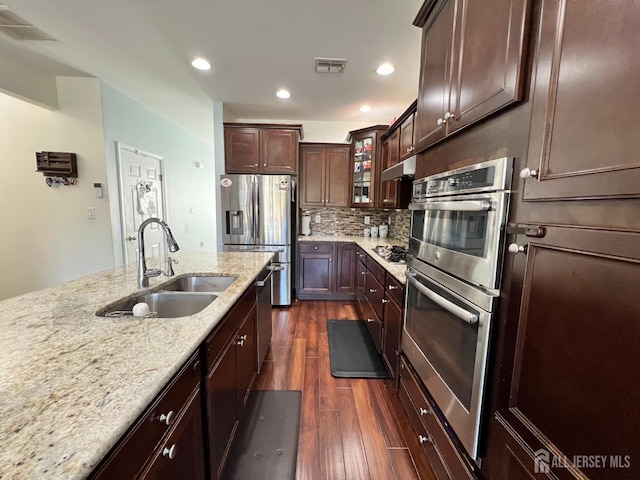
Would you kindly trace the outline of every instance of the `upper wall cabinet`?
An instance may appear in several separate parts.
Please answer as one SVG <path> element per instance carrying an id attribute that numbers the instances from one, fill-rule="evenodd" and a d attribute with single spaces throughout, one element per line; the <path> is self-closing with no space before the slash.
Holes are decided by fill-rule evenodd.
<path id="1" fill-rule="evenodd" d="M 348 140 L 351 140 L 352 166 L 353 176 L 351 202 L 351 207 L 376 207 L 376 198 L 380 172 L 382 167 L 381 162 L 381 156 L 380 135 L 387 130 L 387 125 L 377 125 L 371 127 L 349 132 Z"/>
<path id="2" fill-rule="evenodd" d="M 350 149 L 349 145 L 333 144 L 301 144 L 300 151 L 300 206 L 305 207 L 348 207 L 350 199 L 350 168 L 349 155 Z"/>
<path id="3" fill-rule="evenodd" d="M 640 23 L 640 9 L 627 2 L 571 2 L 564 0 L 544 0 L 542 4 L 532 96 L 532 116 L 527 168 L 520 173 L 525 178 L 524 199 L 529 200 L 628 197 L 640 197 L 640 137 L 637 132 L 640 125 L 640 111 L 638 45 L 637 27 Z"/>
<path id="4" fill-rule="evenodd" d="M 466 0 L 426 0 L 413 24 L 423 28 L 422 52 L 415 132 L 416 153 L 423 150 L 439 140 L 521 99 L 525 58 L 525 49 L 530 6 L 528 0 L 492 0 L 485 2 Z"/>
<path id="5" fill-rule="evenodd" d="M 302 137 L 302 125 L 256 124 L 224 123 L 225 137 L 225 172 L 229 174 L 234 173 L 241 174 L 245 173 L 282 174 L 297 174 L 298 150 L 299 142 Z"/>

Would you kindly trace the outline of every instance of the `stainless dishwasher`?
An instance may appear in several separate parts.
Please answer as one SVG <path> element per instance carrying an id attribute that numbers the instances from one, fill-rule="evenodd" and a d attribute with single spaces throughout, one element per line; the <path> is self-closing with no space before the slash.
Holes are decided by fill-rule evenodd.
<path id="1" fill-rule="evenodd" d="M 273 272 L 282 269 L 276 265 L 268 265 L 260 274 L 256 280 L 257 292 L 257 327 L 256 331 L 257 339 L 257 371 L 260 372 L 270 344 L 272 336 L 272 278 Z"/>

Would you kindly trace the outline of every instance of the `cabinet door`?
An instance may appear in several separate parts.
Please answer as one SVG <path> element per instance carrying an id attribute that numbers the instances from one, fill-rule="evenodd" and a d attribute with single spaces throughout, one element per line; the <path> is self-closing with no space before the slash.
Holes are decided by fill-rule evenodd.
<path id="1" fill-rule="evenodd" d="M 485 3 L 469 0 L 458 0 L 452 82 L 450 97 L 450 110 L 455 116 L 447 121 L 447 132 L 456 130 L 472 123 L 522 98 L 522 83 L 527 35 L 529 0 L 491 0 L 489 9 Z"/>
<path id="2" fill-rule="evenodd" d="M 538 179 L 531 178 L 525 182 L 524 200 L 613 197 L 636 197 L 640 195 L 640 137 L 637 133 L 640 122 L 640 96 L 637 91 L 640 74 L 638 55 L 637 26 L 640 22 L 640 10 L 634 2 L 572 2 L 564 0 L 544 0 L 543 4 L 532 100 L 532 120 L 527 166 L 538 173 Z"/>
<path id="3" fill-rule="evenodd" d="M 204 469 L 204 459 L 200 389 L 196 389 L 193 393 L 183 414 L 177 421 L 178 422 L 170 435 L 165 442 L 158 450 L 158 454 L 147 469 L 139 478 L 149 480 L 179 479 L 184 480 L 204 480 L 205 476 Z"/>
<path id="4" fill-rule="evenodd" d="M 256 128 L 240 127 L 225 127 L 225 172 L 229 174 L 234 173 L 258 173 L 260 166 L 260 129 Z"/>
<path id="5" fill-rule="evenodd" d="M 217 479 L 220 474 L 239 420 L 239 406 L 237 386 L 238 360 L 236 341 L 230 344 L 218 363 L 207 376 L 206 383 L 209 442 L 209 454 L 212 477 Z"/>
<path id="6" fill-rule="evenodd" d="M 417 151 L 422 150 L 445 136 L 446 130 L 445 113 L 449 111 L 449 97 L 453 34 L 455 6 L 457 2 L 453 0 L 442 0 L 436 6 L 429 22 L 423 27 L 422 50 L 416 120 L 415 142 Z"/>
<path id="7" fill-rule="evenodd" d="M 277 129 L 263 129 L 261 133 L 261 162 L 260 169 L 261 173 L 274 174 L 296 174 L 296 170 L 299 135 L 297 130 Z"/>
<path id="8" fill-rule="evenodd" d="M 365 263 L 367 255 L 359 248 L 357 253 L 358 261 L 357 259 L 356 280 L 356 299 L 358 303 L 360 316 L 364 318 L 364 303 L 366 302 L 365 293 L 365 287 L 367 271 L 366 265 Z"/>
<path id="9" fill-rule="evenodd" d="M 414 153 L 414 122 L 415 114 L 410 116 L 401 124 L 400 129 L 399 147 L 400 161 L 413 155 Z"/>
<path id="10" fill-rule="evenodd" d="M 373 207 L 375 199 L 376 173 L 377 136 L 374 132 L 357 135 L 353 140 L 353 176 L 352 207 Z"/>
<path id="11" fill-rule="evenodd" d="M 305 242 L 301 242 L 300 247 L 301 252 L 299 256 L 300 260 L 299 269 L 299 293 L 303 295 L 307 294 L 318 295 L 331 294 L 334 290 L 334 270 L 333 263 L 334 249 L 333 244 L 325 243 Z"/>
<path id="12" fill-rule="evenodd" d="M 383 358 L 392 377 L 397 378 L 402 322 L 402 309 L 388 294 L 384 308 L 384 327 Z"/>
<path id="13" fill-rule="evenodd" d="M 257 363 L 256 356 L 256 307 L 251 309 L 239 331 L 236 346 L 238 353 L 238 391 L 240 408 L 243 409 L 248 398 L 250 390 L 256 375 L 256 367 Z"/>
<path id="14" fill-rule="evenodd" d="M 331 147 L 326 149 L 325 176 L 324 174 L 325 187 L 324 204 L 329 207 L 348 207 L 350 203 L 350 197 L 349 193 L 350 189 L 350 168 L 349 155 L 350 149 L 348 145 L 343 147 Z"/>
<path id="15" fill-rule="evenodd" d="M 356 276 L 356 250 L 357 248 L 355 244 L 344 244 L 338 243 L 336 248 L 337 252 L 336 273 L 336 293 L 351 294 L 355 295 L 356 285 L 355 286 Z"/>
<path id="16" fill-rule="evenodd" d="M 637 360 L 637 349 L 640 342 L 640 304 L 637 299 L 640 282 L 640 234 L 579 228 L 549 226 L 544 238 L 527 243 L 527 237 L 517 238 L 517 243 L 528 246 L 526 255 L 518 254 L 512 259 L 515 276 L 524 279 L 518 323 L 509 323 L 518 327 L 513 361 L 505 370 L 505 377 L 512 379 L 507 405 L 496 414 L 498 432 L 513 439 L 507 444 L 520 446 L 515 452 L 530 473 L 545 459 L 551 473 L 561 478 L 574 478 L 562 464 L 556 469 L 551 455 L 571 459 L 581 455 L 606 455 L 606 468 L 590 468 L 584 463 L 581 478 L 639 478 L 640 466 L 632 460 L 640 457 L 640 444 L 635 440 L 640 427 L 640 417 L 634 414 L 640 401 L 640 367 Z M 495 462 L 506 469 L 509 447 L 505 444 L 496 447 L 505 457 Z M 614 461 L 619 468 L 611 469 Z M 502 473 L 497 478 L 509 478 Z"/>
<path id="17" fill-rule="evenodd" d="M 301 173 L 300 198 L 301 206 L 324 206 L 326 178 L 325 180 L 326 171 L 325 164 L 327 151 L 321 147 L 302 147 L 301 149 L 301 159 L 300 163 Z"/>
<path id="18" fill-rule="evenodd" d="M 398 163 L 399 159 L 400 139 L 400 130 L 395 130 L 386 140 L 386 149 L 385 147 L 385 143 L 382 144 L 382 170 L 386 169 Z M 390 181 L 381 182 L 380 196 L 379 194 L 380 202 L 379 207 L 384 208 L 396 208 L 397 204 L 397 181 L 392 180 Z"/>

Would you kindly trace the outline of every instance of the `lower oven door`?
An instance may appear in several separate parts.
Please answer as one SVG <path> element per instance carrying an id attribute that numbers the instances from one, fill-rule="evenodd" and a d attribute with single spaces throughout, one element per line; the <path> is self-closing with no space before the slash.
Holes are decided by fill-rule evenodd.
<path id="1" fill-rule="evenodd" d="M 476 460 L 478 456 L 478 441 L 490 328 L 495 297 L 489 296 L 421 262 L 412 260 L 407 270 L 407 298 L 402 349 L 432 396 L 470 457 Z M 467 296 L 477 300 L 484 309 L 468 300 L 463 293 L 472 288 Z"/>

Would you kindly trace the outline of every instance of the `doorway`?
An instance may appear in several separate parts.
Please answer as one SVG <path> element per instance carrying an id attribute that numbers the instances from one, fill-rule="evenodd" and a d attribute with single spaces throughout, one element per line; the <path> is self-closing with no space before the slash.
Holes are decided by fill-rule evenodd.
<path id="1" fill-rule="evenodd" d="M 117 142 L 117 149 L 119 180 L 119 196 L 121 224 L 123 260 L 125 265 L 137 260 L 138 248 L 138 228 L 143 221 L 151 217 L 165 218 L 163 163 L 163 157 Z M 165 245 L 161 228 L 155 223 L 148 226 L 145 230 L 145 246 L 148 257 L 154 257 L 147 262 L 149 268 L 160 268 L 160 260 L 165 253 Z"/>

